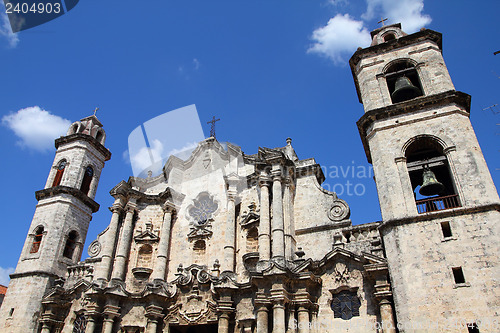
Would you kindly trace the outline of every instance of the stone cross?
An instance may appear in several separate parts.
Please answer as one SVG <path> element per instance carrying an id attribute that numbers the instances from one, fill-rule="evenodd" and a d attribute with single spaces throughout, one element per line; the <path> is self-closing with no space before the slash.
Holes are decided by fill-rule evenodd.
<path id="1" fill-rule="evenodd" d="M 99 109 L 97 106 L 94 111 L 94 114 L 92 115 L 96 116 L 96 113 Z"/>

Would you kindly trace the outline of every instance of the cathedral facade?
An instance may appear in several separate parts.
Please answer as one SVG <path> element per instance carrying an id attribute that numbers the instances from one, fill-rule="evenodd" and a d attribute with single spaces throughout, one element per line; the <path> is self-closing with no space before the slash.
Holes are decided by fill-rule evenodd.
<path id="1" fill-rule="evenodd" d="M 100 207 L 94 200 L 100 173 L 111 154 L 105 147 L 105 132 L 95 115 L 73 123 L 65 136 L 56 140 L 56 155 L 45 188 L 35 193 L 38 203 L 29 233 L 0 311 L 0 332 L 85 333 L 145 332 L 156 333 L 216 332 L 220 333 L 425 332 L 496 332 L 500 330 L 499 240 L 500 201 L 469 120 L 470 96 L 455 90 L 442 56 L 441 34 L 427 29 L 407 36 L 396 23 L 373 31 L 371 47 L 357 50 L 349 61 L 359 97 L 366 111 L 357 124 L 368 160 L 373 166 L 383 221 L 352 226 L 348 204 L 334 193 L 321 188 L 325 175 L 313 158 L 299 159 L 289 138 L 283 148 L 259 148 L 257 154 L 247 155 L 238 146 L 219 143 L 213 136 L 200 142 L 186 161 L 171 155 L 159 176 L 120 181 L 110 192 L 114 199 L 110 224 L 89 246 L 89 258 L 80 261 L 90 219 Z"/>

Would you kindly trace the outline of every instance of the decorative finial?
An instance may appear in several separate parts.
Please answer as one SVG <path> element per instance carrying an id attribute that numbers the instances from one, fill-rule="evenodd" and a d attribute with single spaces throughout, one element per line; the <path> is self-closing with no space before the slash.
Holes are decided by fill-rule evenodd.
<path id="1" fill-rule="evenodd" d="M 215 116 L 212 117 L 214 118 L 210 121 L 206 123 L 208 124 L 211 123 L 211 127 L 210 136 L 214 138 L 214 139 L 216 138 L 215 131 L 215 123 L 216 121 L 220 121 L 220 119 L 215 119 Z"/>
<path id="2" fill-rule="evenodd" d="M 292 141 L 292 140 L 289 136 L 286 140 L 287 144 L 290 145 Z"/>
<path id="3" fill-rule="evenodd" d="M 381 19 L 381 21 L 376 22 L 378 23 L 382 23 L 382 26 L 385 26 L 384 22 L 388 20 L 388 18 L 385 18 L 385 20 L 382 16 Z"/>
<path id="4" fill-rule="evenodd" d="M 99 109 L 97 106 L 94 110 L 94 114 L 92 115 L 96 116 L 96 113 Z"/>

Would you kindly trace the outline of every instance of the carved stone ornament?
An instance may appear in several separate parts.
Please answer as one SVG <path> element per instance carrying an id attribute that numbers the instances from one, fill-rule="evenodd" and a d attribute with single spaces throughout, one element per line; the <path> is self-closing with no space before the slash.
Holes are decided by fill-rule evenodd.
<path id="1" fill-rule="evenodd" d="M 191 218 L 191 228 L 187 238 L 191 241 L 202 239 L 210 238 L 213 233 L 210 229 L 213 218 L 214 213 L 218 211 L 218 204 L 211 195 L 207 192 L 201 192 L 193 202 L 193 204 L 188 207 L 188 213 Z"/>
<path id="2" fill-rule="evenodd" d="M 335 275 L 335 281 L 339 283 L 347 284 L 351 276 L 351 274 L 347 265 L 343 263 L 339 262 L 338 262 L 335 267 L 334 271 Z"/>
<path id="3" fill-rule="evenodd" d="M 349 218 L 350 212 L 349 206 L 347 204 L 344 200 L 335 197 L 332 207 L 329 209 L 327 214 L 329 219 L 336 222 L 339 221 Z"/>
<path id="4" fill-rule="evenodd" d="M 101 246 L 100 242 L 98 240 L 94 240 L 89 246 L 88 248 L 88 252 L 89 256 L 93 258 L 97 256 L 100 252 L 102 247 Z"/>
<path id="5" fill-rule="evenodd" d="M 248 212 L 245 211 L 242 215 L 241 222 L 241 226 L 244 228 L 249 228 L 259 223 L 260 219 L 260 215 L 256 212 L 256 206 L 255 202 L 253 202 L 248 206 L 249 210 Z"/>

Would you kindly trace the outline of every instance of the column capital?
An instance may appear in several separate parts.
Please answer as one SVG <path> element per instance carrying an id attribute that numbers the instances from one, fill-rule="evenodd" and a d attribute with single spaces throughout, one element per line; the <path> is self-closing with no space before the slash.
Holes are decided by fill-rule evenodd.
<path id="1" fill-rule="evenodd" d="M 275 170 L 272 170 L 271 173 L 273 181 L 274 182 L 279 181 L 283 181 L 282 173 L 283 172 L 279 169 Z"/>
<path id="2" fill-rule="evenodd" d="M 125 208 L 128 214 L 130 212 L 135 213 L 135 212 L 137 209 L 137 204 L 134 202 L 129 201 L 126 205 Z"/>
<path id="3" fill-rule="evenodd" d="M 122 212 L 123 212 L 124 209 L 123 209 L 122 205 L 118 203 L 114 203 L 111 207 L 108 207 L 109 210 L 114 214 L 114 213 L 118 213 L 118 214 Z"/>
<path id="4" fill-rule="evenodd" d="M 107 319 L 113 319 L 116 317 L 120 316 L 119 310 L 120 312 L 120 307 L 112 305 L 106 305 L 104 308 L 103 314 L 106 315 Z"/>
<path id="5" fill-rule="evenodd" d="M 270 185 L 271 179 L 272 181 L 271 177 L 265 175 L 261 175 L 258 180 L 260 188 L 261 187 L 269 187 Z"/>
<path id="6" fill-rule="evenodd" d="M 163 312 L 163 308 L 159 306 L 152 304 L 147 307 L 146 308 L 146 317 L 149 319 L 155 320 L 160 319 L 164 316 L 162 312 Z"/>
<path id="7" fill-rule="evenodd" d="M 174 214 L 176 210 L 176 205 L 171 202 L 167 201 L 163 204 L 162 208 L 164 213 L 169 213 Z"/>

